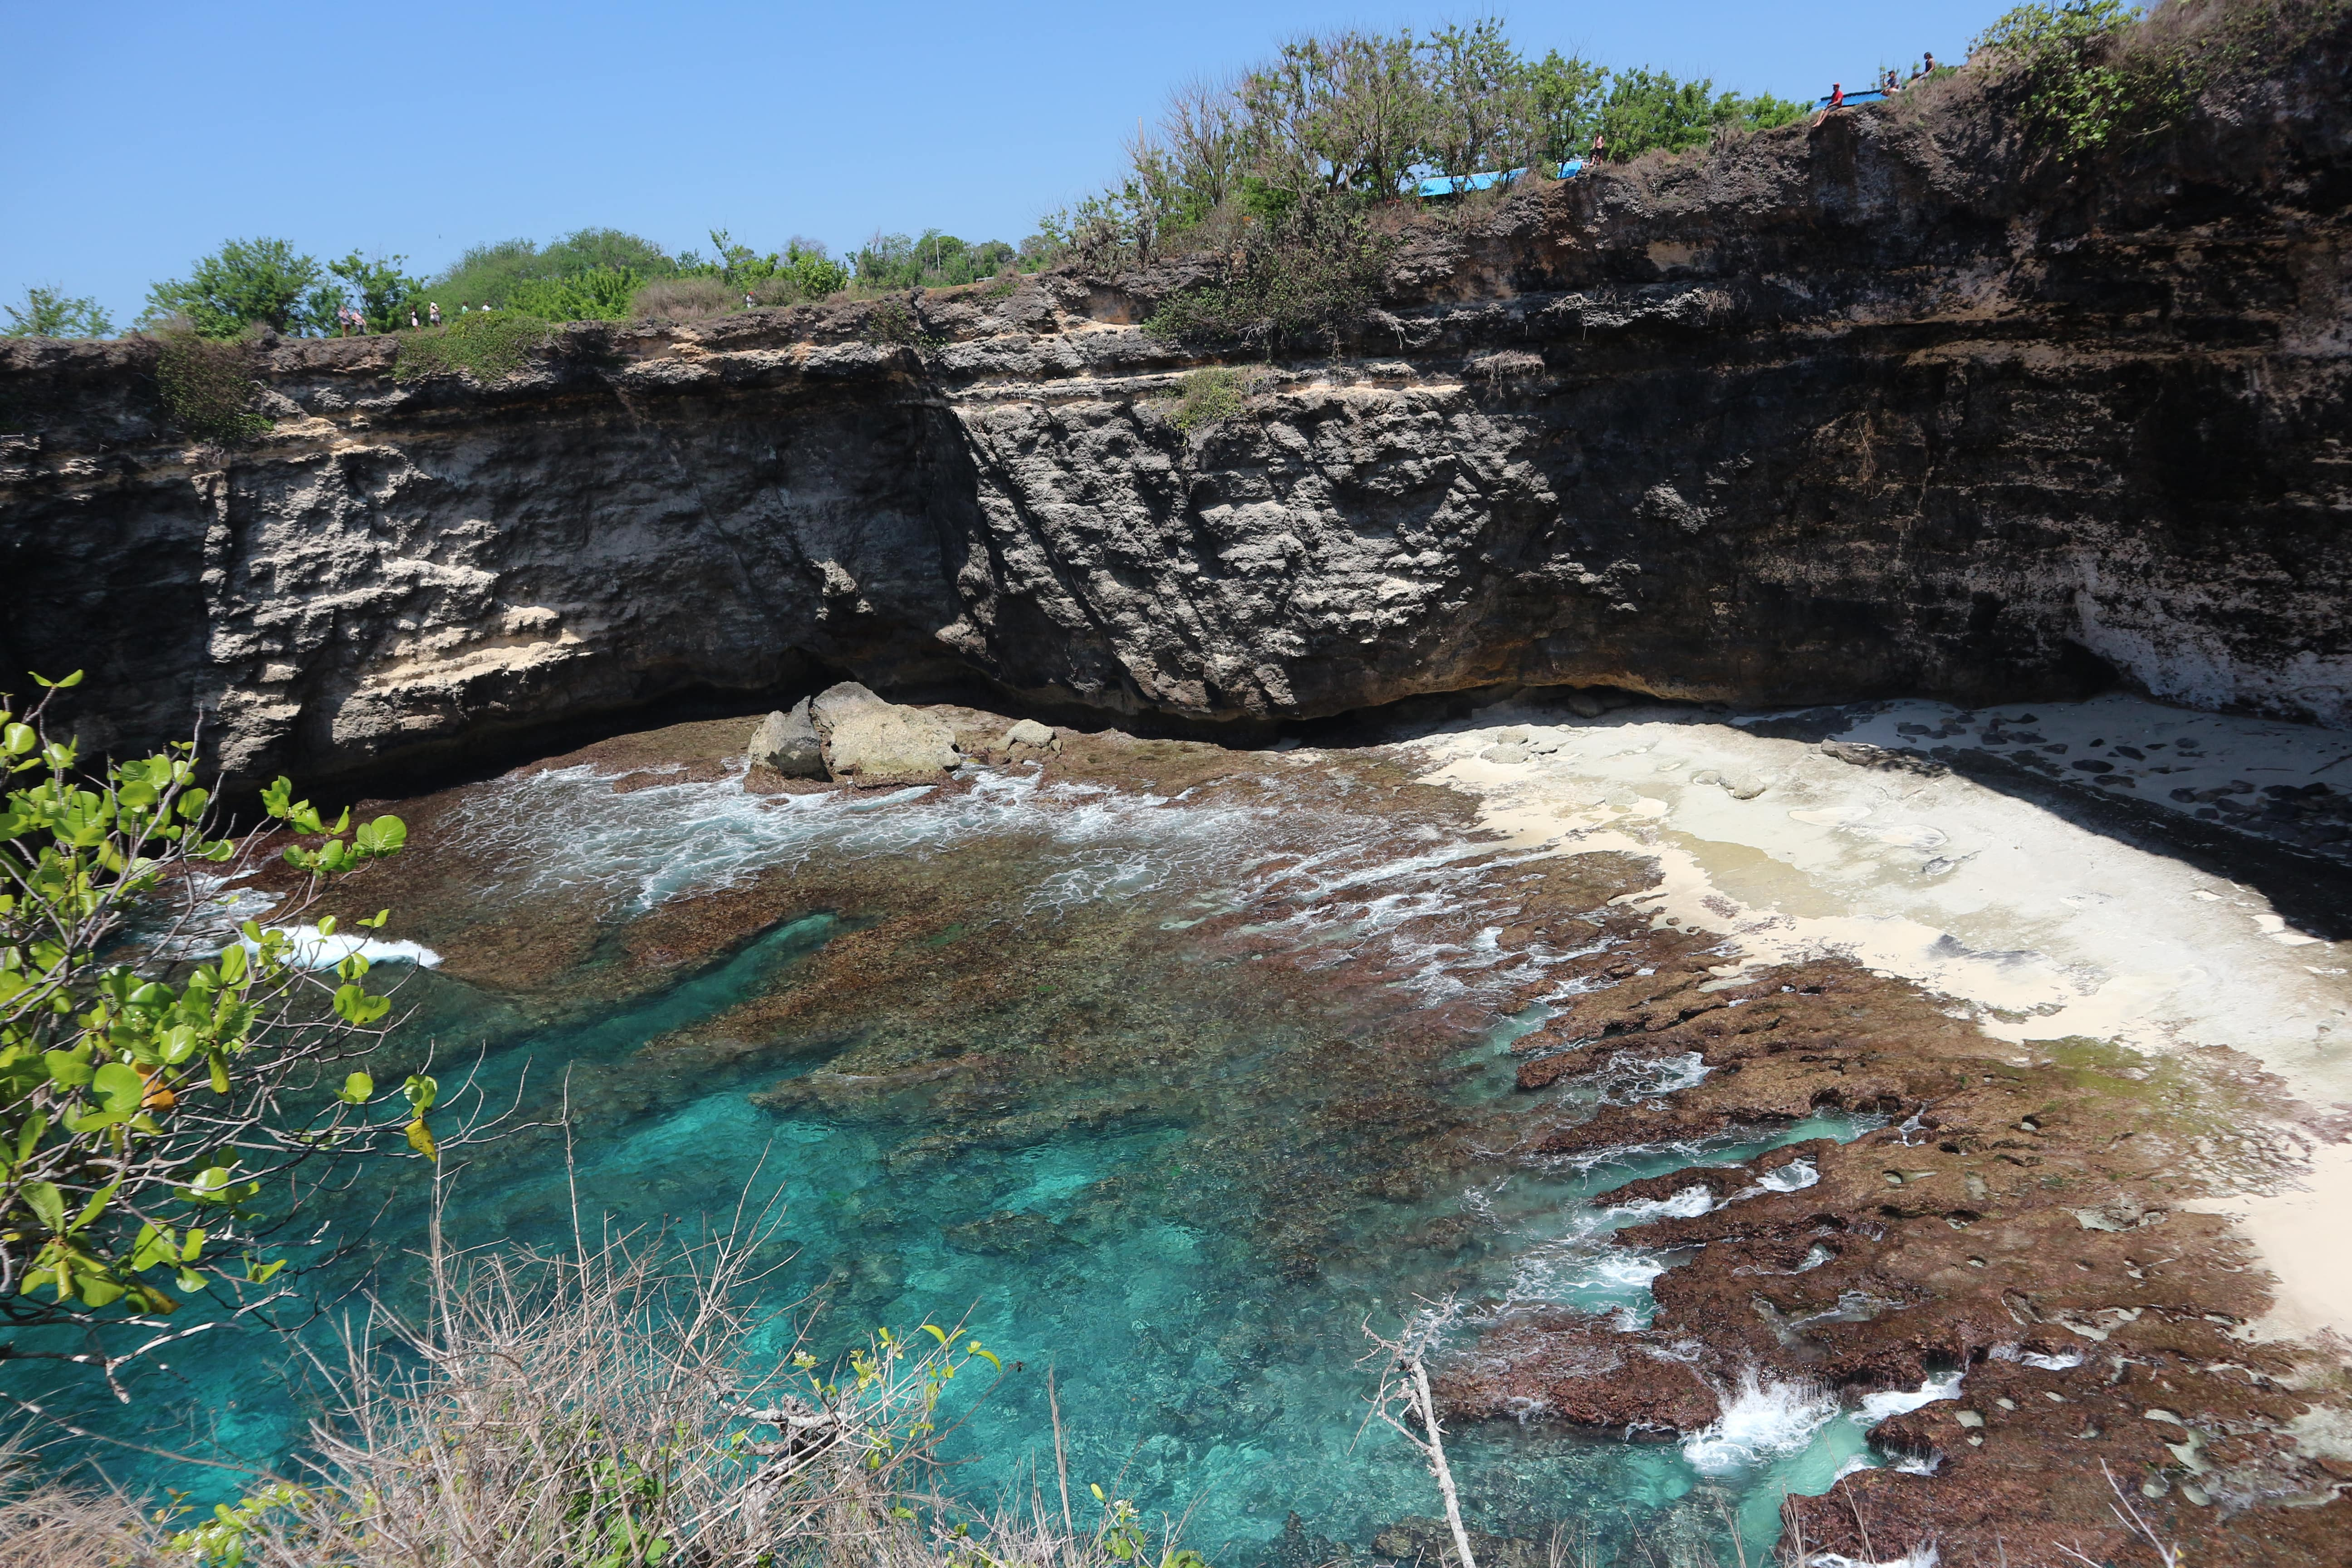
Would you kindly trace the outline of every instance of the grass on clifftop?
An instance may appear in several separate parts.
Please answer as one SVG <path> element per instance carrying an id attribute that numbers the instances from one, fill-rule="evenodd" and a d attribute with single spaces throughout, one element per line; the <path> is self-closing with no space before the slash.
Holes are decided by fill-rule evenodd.
<path id="1" fill-rule="evenodd" d="M 403 383 L 465 372 L 485 385 L 502 380 L 529 363 L 553 341 L 553 330 L 546 321 L 510 312 L 464 314 L 443 327 L 400 334 L 394 379 Z"/>

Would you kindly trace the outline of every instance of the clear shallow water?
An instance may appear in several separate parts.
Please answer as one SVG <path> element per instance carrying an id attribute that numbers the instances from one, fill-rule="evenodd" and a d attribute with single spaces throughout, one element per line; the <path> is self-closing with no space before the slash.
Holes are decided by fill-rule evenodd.
<path id="1" fill-rule="evenodd" d="M 609 952 L 685 896 L 825 879 L 836 907 L 779 919 L 702 966 L 610 999 L 595 958 L 531 1002 L 562 1020 L 530 1026 L 516 1000 L 463 979 L 465 931 L 432 935 L 451 973 L 416 976 L 417 1034 L 492 1040 L 482 1077 L 544 1114 L 567 1068 L 583 1205 L 628 1224 L 688 1223 L 780 1184 L 796 1257 L 774 1289 L 822 1304 L 818 1340 L 844 1345 L 871 1327 L 964 1318 L 1016 1371 L 972 1420 L 954 1485 L 982 1501 L 1051 1463 L 1043 1371 L 1055 1367 L 1075 1481 L 1115 1488 L 1151 1511 L 1191 1515 L 1186 1536 L 1221 1563 L 1262 1559 L 1295 1513 L 1303 1535 L 1363 1552 L 1385 1525 L 1437 1511 L 1433 1485 L 1399 1440 L 1364 1425 L 1363 1321 L 1391 1325 L 1420 1298 L 1461 1297 L 1465 1335 L 1511 1311 L 1546 1306 L 1646 1321 L 1650 1281 L 1669 1260 L 1609 1245 L 1613 1230 L 1690 1207 L 1691 1195 L 1606 1207 L 1589 1200 L 1628 1181 L 1855 1129 L 1824 1119 L 1740 1140 L 1540 1163 L 1510 1153 L 1513 1127 L 1538 1100 L 1513 1092 L 1507 1043 L 1542 1016 L 1514 1007 L 1560 954 L 1500 946 L 1515 862 L 1443 827 L 1385 815 L 1349 781 L 1259 781 L 1209 801 L 1038 787 L 1033 774 L 995 775 L 971 791 L 756 800 L 727 782 L 615 792 L 577 768 L 482 788 L 457 817 L 470 903 L 525 932 L 596 922 Z M 1772 1539 L 1782 1489 L 1819 1490 L 1864 1452 L 1863 1427 L 1816 1393 L 1739 1390 L 1722 1428 L 1685 1444 L 1627 1443 L 1506 1425 L 1465 1428 L 1449 1444 L 1475 1526 L 1540 1541 L 1557 1521 L 1713 1537 L 1719 1498 L 1754 1549 Z M 300 1426 L 258 1342 L 147 1378 L 139 1414 L 99 1413 L 118 1432 L 182 1415 L 209 1452 L 283 1465 Z M 457 1177 L 454 1240 L 562 1243 L 571 1210 L 560 1140 L 529 1134 L 477 1152 Z M 367 1281 L 399 1298 L 405 1256 L 423 1243 L 415 1169 L 372 1177 L 331 1215 L 363 1234 L 356 1258 L 311 1277 L 324 1297 Z M 1568 1100 L 1629 1101 L 1691 1082 L 1696 1060 L 1563 1091 Z M 842 1063 L 955 1067 L 887 1091 L 845 1093 Z M 116 1475 L 182 1485 L 218 1479 L 115 1465 Z"/>

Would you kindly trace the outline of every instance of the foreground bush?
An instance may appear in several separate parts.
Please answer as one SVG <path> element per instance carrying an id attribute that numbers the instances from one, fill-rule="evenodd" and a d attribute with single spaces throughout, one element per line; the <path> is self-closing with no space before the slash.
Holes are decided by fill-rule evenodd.
<path id="1" fill-rule="evenodd" d="M 41 1520 L 62 1552 L 43 1564 L 175 1562 L 210 1568 L 644 1568 L 687 1563 L 728 1568 L 794 1563 L 900 1568 L 1206 1568 L 1200 1558 L 1153 1538 L 1130 1506 L 1100 1493 L 1085 1528 L 1063 1490 L 988 1514 L 961 1509 L 938 1495 L 940 1444 L 956 1429 L 956 1380 L 1003 1376 L 995 1357 L 970 1335 L 929 1325 L 904 1338 L 883 1331 L 829 1368 L 801 1348 L 789 1324 L 748 1304 L 760 1276 L 751 1260 L 774 1235 L 772 1223 L 681 1247 L 606 1239 L 556 1257 L 513 1250 L 457 1257 L 433 1247 L 421 1322 L 381 1310 L 348 1325 L 343 1352 L 316 1365 L 332 1391 L 302 1478 L 275 1479 L 236 1504 L 142 1519 L 131 1501 L 59 1487 L 19 1488 L 0 1521 Z"/>
<path id="2" fill-rule="evenodd" d="M 331 918 L 301 939 L 282 927 L 228 926 L 208 902 L 208 889 L 253 871 L 270 835 L 289 830 L 301 838 L 284 856 L 310 877 L 281 908 L 280 919 L 299 919 L 328 881 L 402 847 L 406 831 L 396 817 L 329 824 L 279 782 L 263 794 L 264 832 L 214 837 L 214 814 L 189 742 L 150 757 L 84 763 L 74 742 L 50 737 L 47 708 L 79 675 L 51 683 L 22 715 L 0 710 L 0 765 L 9 781 L 0 809 L 0 1314 L 13 1328 L 76 1330 L 64 1340 L 15 1338 L 0 1353 L 104 1377 L 120 1398 L 119 1369 L 171 1340 L 171 1319 L 194 1297 L 223 1314 L 255 1310 L 252 1295 L 284 1265 L 266 1252 L 335 1156 L 404 1140 L 420 1155 L 435 1152 L 424 1118 L 436 1092 L 424 1077 L 381 1095 L 360 1062 L 379 1042 L 392 1002 L 365 987 L 369 961 L 355 949 L 322 973 L 315 947 L 334 935 Z M 266 1184 L 272 1189 L 268 1215 L 250 1206 Z M 112 1354 L 116 1331 L 129 1331 L 129 1349 Z"/>

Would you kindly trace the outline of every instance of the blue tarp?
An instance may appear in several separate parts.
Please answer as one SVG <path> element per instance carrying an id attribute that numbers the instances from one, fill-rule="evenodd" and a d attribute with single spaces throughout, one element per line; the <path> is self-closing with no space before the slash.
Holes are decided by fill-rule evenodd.
<path id="1" fill-rule="evenodd" d="M 1418 184 L 1417 194 L 1423 197 L 1452 195 L 1491 188 L 1499 183 L 1520 176 L 1527 172 L 1523 167 L 1507 171 L 1481 173 L 1465 176 L 1438 176 L 1423 180 Z"/>
<path id="2" fill-rule="evenodd" d="M 1525 175 L 1528 171 L 1523 167 L 1507 171 L 1481 173 L 1465 176 L 1436 176 L 1417 182 L 1416 194 L 1423 198 L 1453 195 L 1491 188 L 1500 183 Z M 1559 166 L 1558 179 L 1567 179 L 1580 174 L 1584 167 L 1582 160 L 1571 160 Z"/>
<path id="3" fill-rule="evenodd" d="M 1860 103 L 1885 100 L 1888 96 L 1883 89 L 1868 89 L 1846 92 L 1843 104 L 1849 106 Z M 1832 100 L 1825 96 L 1817 100 L 1816 108 L 1828 108 Z"/>

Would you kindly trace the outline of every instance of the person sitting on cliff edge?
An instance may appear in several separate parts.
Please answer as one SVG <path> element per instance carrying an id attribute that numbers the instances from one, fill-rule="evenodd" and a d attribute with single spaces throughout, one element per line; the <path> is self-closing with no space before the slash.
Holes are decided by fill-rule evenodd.
<path id="1" fill-rule="evenodd" d="M 1844 98 L 1841 83 L 1833 82 L 1832 93 L 1812 123 L 1817 128 L 1830 114 L 1843 107 Z"/>

